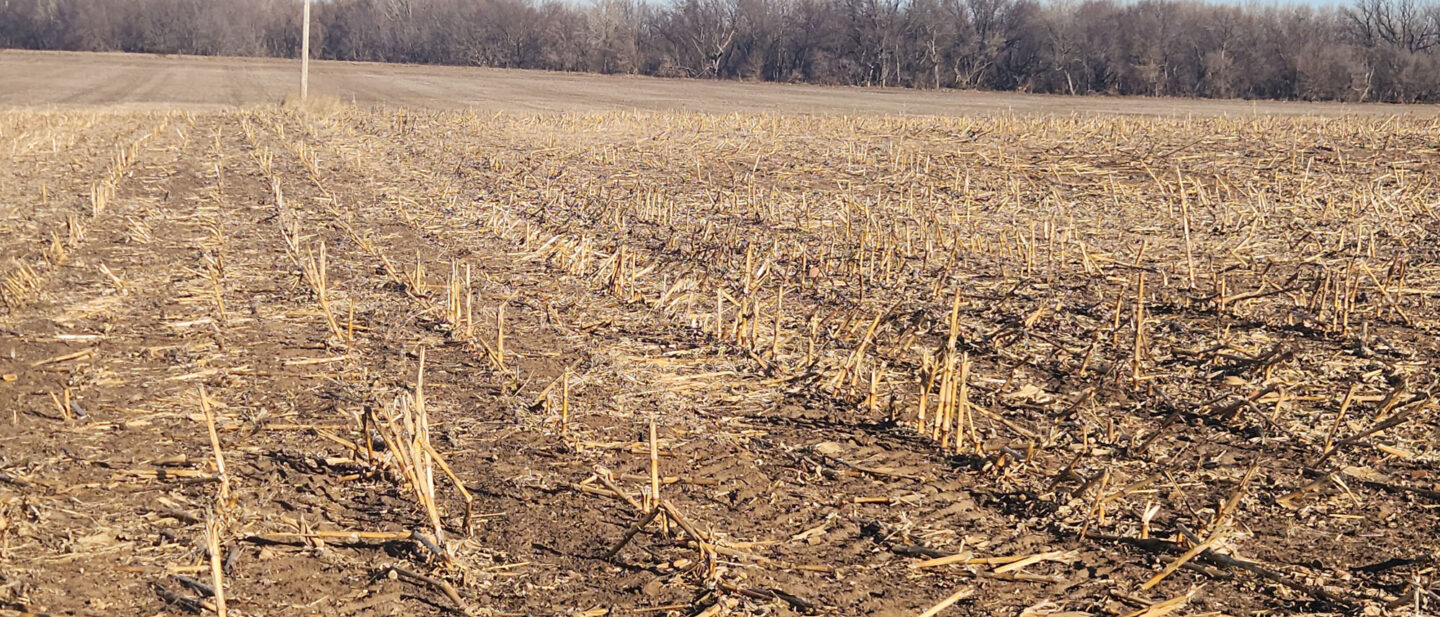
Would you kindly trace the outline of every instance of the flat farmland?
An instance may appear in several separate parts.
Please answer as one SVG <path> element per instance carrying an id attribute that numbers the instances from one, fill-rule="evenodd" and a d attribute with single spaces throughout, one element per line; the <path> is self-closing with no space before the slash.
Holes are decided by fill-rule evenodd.
<path id="1" fill-rule="evenodd" d="M 285 62 L 9 53 L 0 135 L 0 615 L 915 615 L 1416 614 L 1433 606 L 1440 512 L 1435 366 L 1440 354 L 1440 245 L 1437 127 L 1424 108 L 1089 99 L 837 89 L 319 63 L 316 104 L 281 106 L 294 66 Z M 79 60 L 99 66 L 85 80 L 34 67 Z"/>
<path id="2" fill-rule="evenodd" d="M 437 109 L 468 109 L 522 112 L 591 111 L 680 111 L 714 113 L 745 112 L 796 114 L 885 115 L 1116 114 L 1158 116 L 1213 116 L 1296 115 L 1336 117 L 1349 115 L 1435 117 L 1440 106 L 1109 97 L 1069 97 L 1005 93 L 838 87 L 614 76 L 479 68 L 319 61 L 312 62 L 312 93 L 361 106 L 382 105 Z M 277 103 L 298 92 L 299 63 L 295 60 L 0 50 L 0 106 L 80 107 L 101 105 L 145 109 L 166 108 L 207 109 Z"/>

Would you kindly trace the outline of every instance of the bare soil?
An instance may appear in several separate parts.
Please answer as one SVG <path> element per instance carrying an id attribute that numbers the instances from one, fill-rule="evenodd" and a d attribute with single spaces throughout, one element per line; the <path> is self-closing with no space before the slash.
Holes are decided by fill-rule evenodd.
<path id="1" fill-rule="evenodd" d="M 1309 115 L 1331 117 L 1350 115 L 1435 117 L 1436 105 L 1353 104 L 1128 97 L 1075 97 L 983 92 L 934 91 L 888 88 L 861 88 L 596 75 L 479 68 L 312 61 L 312 93 L 348 103 L 442 109 L 467 108 L 521 112 L 652 110 L 664 111 L 911 115 L 1080 114 L 1129 114 L 1184 117 L 1202 116 Z M 0 50 L 0 106 L 74 107 L 92 105 L 119 105 L 142 109 L 183 107 L 192 109 L 277 103 L 298 93 L 299 67 L 296 60 Z"/>
<path id="2" fill-rule="evenodd" d="M 1026 117 L 919 119 L 679 113 L 488 113 L 326 106 L 232 110 L 17 110 L 0 120 L 0 614 L 148 615 L 208 612 L 213 534 L 230 612 L 237 615 L 916 615 L 958 594 L 942 615 L 1411 614 L 1434 600 L 1439 495 L 1434 387 L 1437 352 L 1437 154 L 1430 122 L 1413 119 Z M 436 527 L 401 456 L 423 440 L 466 489 L 471 505 L 435 463 Z M 653 471 L 666 514 L 621 540 L 649 512 Z M 385 423 L 423 404 L 429 430 Z M 218 60 L 107 58 L 117 61 L 226 66 Z M 223 474 L 208 429 L 201 390 L 213 409 Z"/>

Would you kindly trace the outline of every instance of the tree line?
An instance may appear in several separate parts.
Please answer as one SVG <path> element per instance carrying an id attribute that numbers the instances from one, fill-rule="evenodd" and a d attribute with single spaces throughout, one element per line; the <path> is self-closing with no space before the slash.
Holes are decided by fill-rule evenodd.
<path id="1" fill-rule="evenodd" d="M 592 0 L 584 4 L 554 0 L 318 0 L 311 31 L 316 58 L 446 64 L 664 76 L 851 85 L 1008 90 L 1044 93 L 1179 96 L 1352 101 L 1440 102 L 1440 3 L 1435 0 L 1359 0 L 1345 6 L 1239 5 L 1188 0 Z M 0 0 L 0 46 L 14 48 L 291 57 L 299 56 L 299 0 Z"/>

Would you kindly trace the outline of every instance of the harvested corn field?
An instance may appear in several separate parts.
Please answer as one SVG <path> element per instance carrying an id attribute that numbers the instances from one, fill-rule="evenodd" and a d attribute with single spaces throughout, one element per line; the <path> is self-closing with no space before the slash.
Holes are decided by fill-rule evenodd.
<path id="1" fill-rule="evenodd" d="M 1435 123 L 1407 118 L 817 117 L 758 114 L 440 112 L 329 107 L 187 112 L 13 111 L 0 114 L 0 403 L 0 614 L 469 615 L 986 615 L 1415 614 L 1434 604 L 1440 499 L 1434 399 L 1439 293 Z"/>

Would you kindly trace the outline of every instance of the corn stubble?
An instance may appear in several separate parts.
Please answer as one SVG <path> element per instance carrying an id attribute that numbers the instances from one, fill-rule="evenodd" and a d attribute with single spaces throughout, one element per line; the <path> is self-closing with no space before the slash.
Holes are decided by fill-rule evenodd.
<path id="1" fill-rule="evenodd" d="M 618 113 L 533 115 L 360 110 L 338 105 L 323 112 L 265 108 L 217 114 L 204 133 L 193 117 L 163 117 L 109 154 L 92 153 L 92 179 L 68 181 L 77 199 L 25 229 L 0 228 L 13 242 L 0 252 L 0 319 L 39 310 L 61 271 L 109 235 L 136 251 L 182 245 L 192 279 L 181 303 L 204 313 L 169 325 L 183 339 L 204 322 L 220 356 L 270 319 L 308 333 L 277 366 L 352 397 L 303 422 L 284 423 L 241 408 L 269 367 L 199 368 L 164 378 L 194 386 L 200 430 L 182 430 L 209 461 L 173 471 L 131 470 L 124 478 L 214 485 L 214 495 L 190 501 L 206 558 L 163 567 L 210 575 L 189 597 L 156 583 L 166 602 L 217 613 L 249 614 L 226 557 L 246 541 L 317 551 L 331 543 L 400 542 L 413 551 L 371 559 L 370 572 L 428 589 L 449 610 L 468 611 L 486 582 L 522 562 L 481 564 L 473 532 L 495 515 L 467 483 L 486 473 L 449 434 L 465 423 L 452 386 L 431 401 L 426 362 L 447 353 L 442 379 L 454 381 L 459 366 L 516 417 L 514 429 L 545 434 L 566 466 L 594 469 L 555 488 L 618 508 L 615 533 L 597 532 L 592 556 L 616 565 L 646 564 L 699 591 L 692 613 L 841 610 L 826 597 L 765 588 L 741 570 L 834 578 L 861 565 L 830 554 L 811 563 L 796 557 L 825 527 L 747 541 L 732 535 L 683 455 L 703 434 L 745 445 L 758 428 L 736 429 L 784 400 L 829 416 L 782 450 L 814 478 L 867 477 L 881 494 L 848 494 L 826 508 L 875 523 L 877 538 L 932 588 L 913 613 L 934 616 L 987 593 L 968 579 L 1050 583 L 1075 546 L 1104 546 L 1128 565 L 1116 599 L 1141 614 L 1166 614 L 1195 600 L 1194 576 L 1258 581 L 1286 599 L 1342 609 L 1406 599 L 1375 588 L 1342 590 L 1324 569 L 1262 563 L 1243 554 L 1295 548 L 1276 534 L 1286 516 L 1322 526 L 1332 509 L 1440 495 L 1419 481 L 1435 468 L 1433 401 L 1437 295 L 1434 123 L 1411 119 L 1033 117 L 909 118 Z M 355 486 L 408 504 L 359 521 L 257 516 L 242 496 L 258 489 L 237 476 L 257 451 L 242 426 L 296 435 L 332 488 Z M 1029 495 L 1027 526 L 1046 529 L 1058 550 L 986 555 L 988 528 L 959 533 L 910 514 L 920 484 L 957 485 L 976 494 Z M 184 245 L 136 180 L 157 148 L 202 148 L 203 206 Z M 59 156 L 52 144 L 96 120 L 76 117 L 33 128 L 6 119 L 10 156 Z M 262 212 L 265 254 L 234 239 L 224 211 L 251 205 Z M 844 439 L 865 432 L 910 457 L 904 465 L 873 465 Z M 58 422 L 85 431 L 68 383 L 45 390 Z M 105 362 L 103 341 L 80 355 L 53 353 L 28 369 Z M 267 314 L 246 290 L 268 277 L 289 303 Z M 108 294 L 153 293 L 98 262 Z M 689 413 L 724 400 L 726 419 Z M 572 359 L 544 346 L 582 340 Z M 560 283 L 519 288 L 520 272 Z M 43 204 L 57 197 L 49 178 L 36 193 Z M 639 361 L 601 365 L 608 353 Z M 672 347 L 659 353 L 636 331 Z"/>
<path id="2" fill-rule="evenodd" d="M 1335 417 L 1344 389 L 1365 381 L 1376 390 L 1378 422 L 1351 429 L 1366 436 L 1392 431 L 1371 455 L 1425 457 L 1412 441 L 1427 430 L 1412 422 L 1430 408 L 1423 347 L 1395 345 L 1425 326 L 1411 314 L 1432 308 L 1434 273 L 1433 188 L 1415 172 L 1429 163 L 1388 159 L 1374 147 L 1397 132 L 1405 141 L 1435 128 L 1426 121 L 1235 119 L 996 118 L 983 120 L 810 118 L 641 115 L 574 115 L 557 119 L 469 118 L 474 133 L 552 144 L 580 126 L 604 136 L 574 147 L 488 160 L 474 181 L 505 197 L 475 203 L 486 230 L 530 248 L 526 258 L 574 277 L 624 303 L 642 305 L 691 330 L 772 386 L 893 422 L 897 430 L 914 432 L 1003 486 L 1036 482 L 1058 498 L 1080 500 L 1060 522 L 1080 536 L 1122 543 L 1151 537 L 1154 522 L 1168 519 L 1175 528 L 1220 526 L 1152 499 L 1187 450 L 1164 436 L 1181 418 L 1212 422 L 1229 434 L 1256 434 L 1265 448 L 1317 449 L 1323 461 L 1334 449 L 1314 420 Z M 1163 571 L 1168 576 L 1198 554 L 1318 601 L 1343 603 L 1335 594 L 1211 550 L 1230 539 L 1218 529 L 1201 546 L 1179 531 L 1169 542 L 1182 557 Z M 1210 493 L 1249 483 L 1250 473 L 1212 473 L 1192 491 Z M 1233 134 L 1263 135 L 1262 154 L 1226 155 Z M 622 140 L 648 129 L 695 136 L 633 147 Z M 752 159 L 740 157 L 720 135 L 740 135 L 766 146 Z M 1263 471 L 1277 482 L 1314 485 L 1278 464 Z M 1394 352 L 1381 369 L 1367 365 L 1373 339 Z M 696 164 L 650 164 L 642 175 L 622 171 L 651 157 Z M 1369 480 L 1371 485 L 1402 493 L 1428 490 Z M 411 220 L 437 227 L 434 217 L 418 208 Z M 496 220 L 502 207 L 520 215 Z M 1309 140 L 1322 147 L 1281 146 Z"/>

